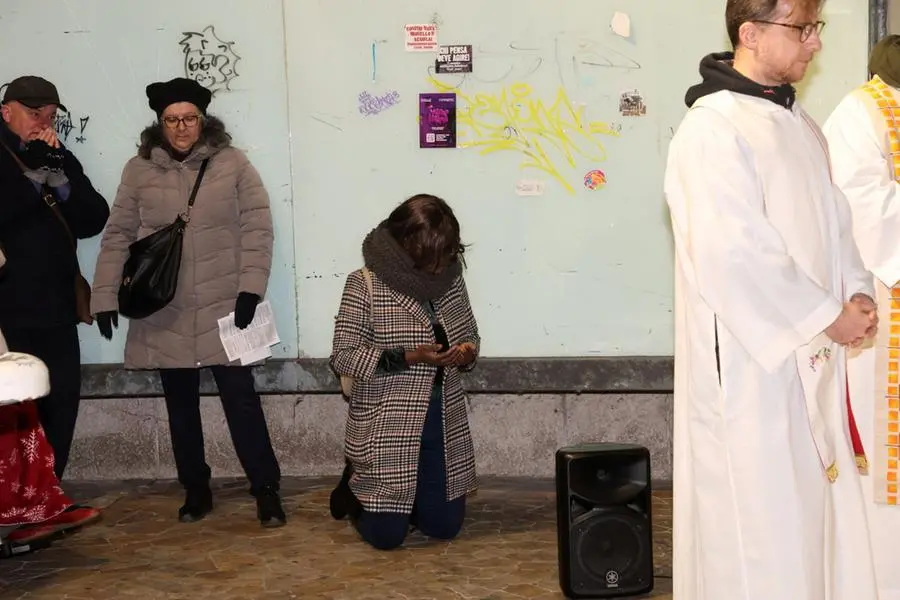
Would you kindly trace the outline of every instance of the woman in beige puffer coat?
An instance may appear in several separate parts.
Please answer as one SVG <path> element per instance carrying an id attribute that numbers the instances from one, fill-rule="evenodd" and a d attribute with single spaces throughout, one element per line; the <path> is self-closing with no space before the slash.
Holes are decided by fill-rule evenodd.
<path id="1" fill-rule="evenodd" d="M 199 520 L 212 510 L 211 473 L 205 459 L 199 407 L 199 369 L 209 367 L 216 381 L 236 452 L 251 484 L 251 493 L 256 497 L 260 522 L 267 527 L 283 525 L 286 521 L 278 493 L 280 473 L 250 368 L 229 363 L 218 333 L 218 320 L 233 311 L 236 327 L 245 328 L 253 318 L 258 300 L 265 295 L 272 259 L 273 227 L 268 197 L 257 171 L 242 152 L 232 147 L 223 123 L 205 113 L 212 94 L 193 80 L 181 78 L 148 86 L 147 96 L 159 120 L 143 131 L 138 155 L 127 162 L 103 238 L 95 272 L 92 305 L 102 335 L 111 340 L 113 326 L 117 324 L 119 290 L 130 244 L 171 224 L 185 210 L 202 162 L 208 160 L 183 237 L 183 253 L 175 296 L 170 304 L 148 317 L 130 321 L 125 350 L 126 369 L 159 369 L 165 397 L 178 477 L 188 494 L 178 516 L 184 522 Z"/>

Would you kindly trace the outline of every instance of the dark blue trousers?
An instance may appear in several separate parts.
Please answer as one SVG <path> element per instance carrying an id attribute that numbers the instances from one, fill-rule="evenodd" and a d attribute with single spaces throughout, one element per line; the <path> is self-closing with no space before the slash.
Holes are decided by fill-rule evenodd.
<path id="1" fill-rule="evenodd" d="M 446 467 L 443 436 L 442 405 L 442 386 L 436 385 L 431 396 L 422 435 L 414 509 L 415 516 L 412 524 L 428 537 L 448 540 L 456 537 L 462 527 L 465 514 L 465 495 L 448 503 L 446 499 Z M 403 513 L 362 511 L 356 523 L 357 529 L 363 539 L 375 548 L 388 550 L 401 546 L 409 530 L 411 515 Z"/>

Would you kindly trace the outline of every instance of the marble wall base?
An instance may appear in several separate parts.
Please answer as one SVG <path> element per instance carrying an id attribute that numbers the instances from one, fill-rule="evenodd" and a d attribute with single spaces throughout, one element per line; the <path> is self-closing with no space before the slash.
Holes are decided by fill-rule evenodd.
<path id="1" fill-rule="evenodd" d="M 475 442 L 478 472 L 484 476 L 554 477 L 554 453 L 558 448 L 575 443 L 606 441 L 638 443 L 650 449 L 653 479 L 667 481 L 672 478 L 672 399 L 670 394 L 560 394 L 504 395 L 478 394 L 471 396 L 470 422 Z M 66 480 L 175 478 L 164 402 L 157 398 L 83 399 Z M 346 402 L 338 395 L 265 395 L 263 401 L 275 450 L 285 476 L 338 475 L 342 468 L 342 447 Z M 216 478 L 242 475 L 219 402 L 216 397 L 201 398 L 207 460 Z"/>

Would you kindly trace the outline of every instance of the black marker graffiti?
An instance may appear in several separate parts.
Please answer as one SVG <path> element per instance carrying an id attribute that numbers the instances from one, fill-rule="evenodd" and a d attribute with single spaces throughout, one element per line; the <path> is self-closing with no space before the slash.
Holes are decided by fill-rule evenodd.
<path id="1" fill-rule="evenodd" d="M 70 136 L 76 127 L 73 121 L 71 113 L 62 113 L 56 116 L 55 128 L 58 137 L 63 143 L 67 142 Z M 89 115 L 79 118 L 78 134 L 74 139 L 75 143 L 82 144 L 86 142 L 85 131 L 90 119 Z"/>
<path id="2" fill-rule="evenodd" d="M 83 143 L 87 140 L 84 136 L 84 132 L 90 117 L 80 117 L 80 135 L 75 139 L 76 143 Z"/>
<path id="3" fill-rule="evenodd" d="M 214 94 L 223 90 L 230 90 L 230 82 L 239 75 L 236 70 L 236 66 L 240 58 L 233 50 L 233 42 L 226 42 L 218 38 L 212 25 L 199 32 L 183 32 L 184 37 L 179 43 L 182 47 L 185 58 L 184 65 L 186 77 L 195 80 Z"/>
<path id="4" fill-rule="evenodd" d="M 70 113 L 64 113 L 57 116 L 55 127 L 57 135 L 65 143 L 74 128 Z"/>

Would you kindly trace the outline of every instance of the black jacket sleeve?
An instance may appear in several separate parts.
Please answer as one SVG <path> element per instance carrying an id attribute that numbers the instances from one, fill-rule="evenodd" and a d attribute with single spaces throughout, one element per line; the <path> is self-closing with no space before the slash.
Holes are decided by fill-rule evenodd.
<path id="1" fill-rule="evenodd" d="M 0 229 L 15 227 L 16 222 L 22 218 L 42 210 L 42 199 L 36 191 L 33 183 L 23 175 L 22 171 L 5 150 L 0 146 Z"/>
<path id="2" fill-rule="evenodd" d="M 409 367 L 405 358 L 405 350 L 402 348 L 394 348 L 396 349 L 383 350 L 376 368 L 376 375 L 386 375 L 406 371 Z"/>
<path id="3" fill-rule="evenodd" d="M 110 212 L 109 204 L 94 188 L 90 180 L 84 172 L 83 167 L 71 151 L 65 149 L 64 170 L 72 189 L 66 201 L 57 204 L 76 238 L 83 239 L 92 237 L 101 233 L 107 222 Z"/>

